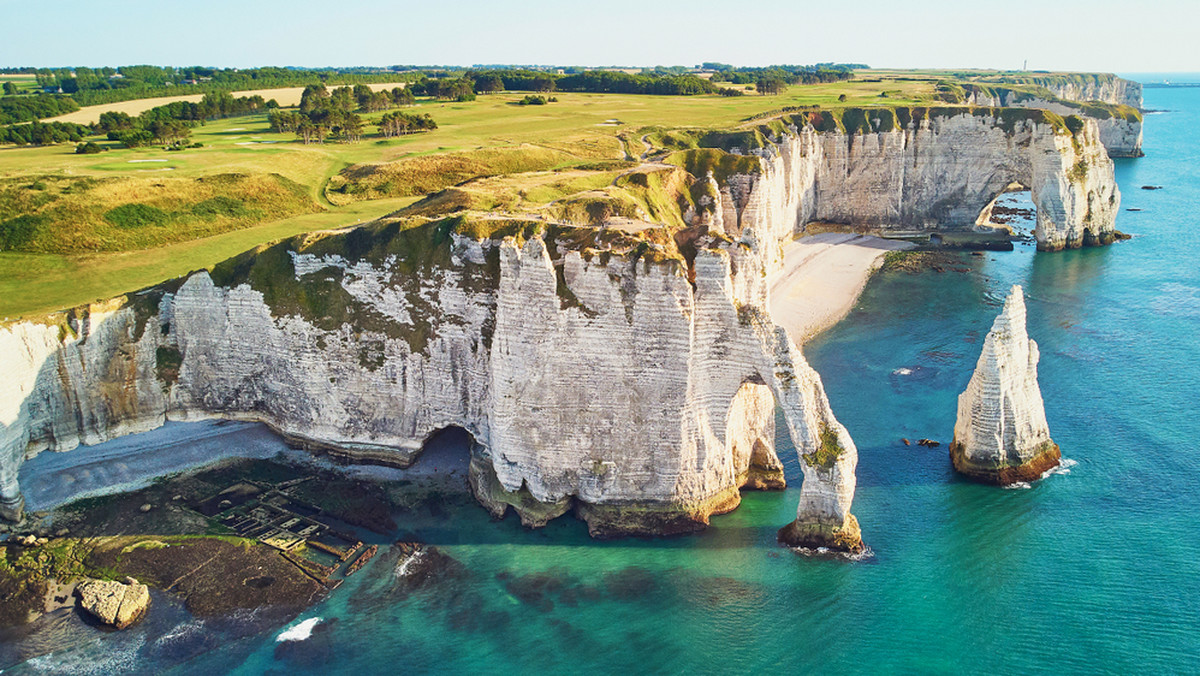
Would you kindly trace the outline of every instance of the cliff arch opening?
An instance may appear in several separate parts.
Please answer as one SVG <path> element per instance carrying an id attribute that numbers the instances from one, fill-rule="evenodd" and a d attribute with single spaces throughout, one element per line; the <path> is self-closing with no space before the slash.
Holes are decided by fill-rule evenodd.
<path id="1" fill-rule="evenodd" d="M 995 192 L 981 210 L 975 222 L 975 230 L 986 235 L 993 235 L 999 241 L 1008 236 L 1020 239 L 1032 236 L 1036 223 L 1036 208 L 1030 187 L 1019 181 L 1011 181 Z"/>
<path id="2" fill-rule="evenodd" d="M 783 464 L 775 451 L 776 413 L 776 400 L 772 389 L 758 379 L 745 380 L 732 398 L 727 416 L 726 435 L 727 447 L 730 453 L 736 484 L 740 490 L 781 490 L 786 487 Z"/>

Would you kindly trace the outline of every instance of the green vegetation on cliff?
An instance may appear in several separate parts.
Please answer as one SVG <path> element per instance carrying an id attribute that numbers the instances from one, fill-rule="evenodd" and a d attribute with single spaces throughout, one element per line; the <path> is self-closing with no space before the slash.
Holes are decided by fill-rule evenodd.
<path id="1" fill-rule="evenodd" d="M 417 202 L 405 215 L 432 218 L 458 213 L 535 214 L 554 222 L 594 226 L 611 219 L 647 220 L 653 225 L 678 228 L 687 209 L 711 210 L 712 186 L 702 179 L 711 172 L 718 181 L 736 173 L 754 173 L 758 160 L 744 154 L 764 149 L 791 127 L 860 133 L 906 127 L 921 120 L 964 113 L 991 114 L 1010 127 L 1025 119 L 1061 126 L 1055 116 L 1029 112 L 988 112 L 944 103 L 946 91 L 989 93 L 1038 89 L 1035 83 L 985 82 L 1006 73 L 871 70 L 842 81 L 792 85 L 776 96 L 658 96 L 557 92 L 554 106 L 515 106 L 523 94 L 506 93 L 481 74 L 492 93 L 464 103 L 417 94 L 411 105 L 414 115 L 432 114 L 439 122 L 437 130 L 359 143 L 302 143 L 271 131 L 266 113 L 210 122 L 191 131 L 202 147 L 171 153 L 158 148 L 126 149 L 100 139 L 92 142 L 101 153 L 75 155 L 73 147 L 11 148 L 0 154 L 0 315 L 20 315 L 111 296 L 213 264 L 235 252 L 294 233 L 364 222 Z M 650 162 L 665 159 L 692 175 L 686 179 L 635 168 L 643 156 Z M 1136 117 L 1136 111 L 1088 104 L 1080 115 Z M 366 137 L 382 122 L 383 110 L 360 113 Z M 502 89 L 535 88 L 535 79 L 509 82 L 500 76 Z M 212 186 L 237 175 L 239 185 Z M 121 254 L 140 249 L 136 258 Z"/>
<path id="2" fill-rule="evenodd" d="M 832 469 L 844 451 L 840 443 L 837 430 L 823 425 L 819 431 L 818 438 L 819 444 L 817 448 L 810 452 L 802 455 L 803 459 L 808 466 L 828 470 Z"/>

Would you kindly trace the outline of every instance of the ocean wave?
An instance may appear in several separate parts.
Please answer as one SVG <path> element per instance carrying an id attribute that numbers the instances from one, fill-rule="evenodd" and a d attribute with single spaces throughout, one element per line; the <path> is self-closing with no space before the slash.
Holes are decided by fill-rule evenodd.
<path id="1" fill-rule="evenodd" d="M 859 553 L 850 553 L 831 550 L 826 547 L 808 548 L 810 547 L 789 547 L 794 553 L 808 557 L 837 558 L 852 561 L 863 561 L 875 557 L 873 550 L 868 546 L 864 545 L 863 551 Z"/>
<path id="2" fill-rule="evenodd" d="M 411 565 L 419 561 L 423 556 L 424 550 L 419 549 L 410 555 L 397 565 L 394 571 L 394 577 L 399 578 L 405 577 L 408 573 Z"/>
<path id="3" fill-rule="evenodd" d="M 182 640 L 190 638 L 199 633 L 205 630 L 205 624 L 203 620 L 195 620 L 182 623 L 157 639 L 154 644 L 161 646 L 173 643 Z"/>
<path id="4" fill-rule="evenodd" d="M 902 367 L 894 370 L 892 372 L 893 375 L 911 375 L 913 371 L 909 368 Z"/>
<path id="5" fill-rule="evenodd" d="M 1078 462 L 1072 459 L 1066 458 L 1062 458 L 1060 464 L 1045 471 L 1041 476 L 1042 480 L 1052 475 L 1067 475 L 1071 474 L 1071 468 L 1078 464 Z"/>
<path id="6" fill-rule="evenodd" d="M 71 649 L 63 653 L 50 653 L 29 659 L 25 664 L 35 672 L 54 674 L 101 674 L 128 673 L 136 670 L 141 664 L 139 653 L 146 641 L 145 634 L 139 634 L 126 641 L 97 641 L 89 645 Z"/>
<path id="7" fill-rule="evenodd" d="M 314 629 L 323 619 L 319 617 L 313 617 L 305 620 L 279 634 L 276 638 L 276 642 L 301 641 L 308 639 L 311 635 Z"/>
<path id="8" fill-rule="evenodd" d="M 1023 490 L 1032 488 L 1032 484 L 1029 482 L 1019 481 L 1012 484 L 1007 485 L 1003 486 L 1004 489 L 1009 490 Z"/>

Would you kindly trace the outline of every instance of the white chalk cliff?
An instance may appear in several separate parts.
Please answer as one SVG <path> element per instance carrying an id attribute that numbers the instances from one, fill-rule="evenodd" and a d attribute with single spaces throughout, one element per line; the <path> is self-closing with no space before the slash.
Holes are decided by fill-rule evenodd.
<path id="1" fill-rule="evenodd" d="M 1125 104 L 1097 105 L 1055 97 L 1047 90 L 1038 90 L 1042 95 L 1000 87 L 974 88 L 967 91 L 964 102 L 973 105 L 995 107 L 1013 107 L 1043 109 L 1064 117 L 1074 115 L 1089 118 L 1096 122 L 1100 140 L 1110 157 L 1140 157 L 1144 155 L 1142 150 L 1143 134 L 1143 121 L 1140 109 L 1140 88 L 1139 84 L 1138 104 L 1130 106 Z"/>
<path id="2" fill-rule="evenodd" d="M 1037 479 L 1047 470 L 1060 463 L 1059 447 L 1051 440 L 1037 377 L 1039 354 L 1036 343 L 1027 336 L 1025 303 L 1021 286 L 1013 286 L 1003 308 L 986 337 L 978 363 L 965 391 L 959 397 L 956 424 L 950 454 L 955 468 L 968 477 L 988 483 L 1006 484 Z"/>
<path id="3" fill-rule="evenodd" d="M 1031 187 L 1038 210 L 1038 245 L 1050 249 L 1110 242 L 1119 198 L 1094 122 L 1072 135 L 1028 110 L 1009 117 L 958 112 L 899 119 L 866 134 L 819 130 L 799 116 L 749 157 L 727 155 L 750 169 L 700 177 L 712 195 L 690 214 L 700 232 L 694 257 L 649 241 L 608 248 L 590 228 L 498 218 L 449 218 L 411 227 L 390 223 L 294 238 L 131 297 L 0 328 L 0 516 L 17 517 L 22 507 L 18 474 L 22 461 L 45 450 L 64 451 L 178 420 L 220 417 L 264 421 L 300 445 L 361 460 L 408 465 L 431 435 L 451 425 L 466 429 L 475 440 L 470 476 L 477 498 L 496 514 L 512 507 L 532 526 L 574 509 L 596 536 L 691 531 L 738 504 L 740 488 L 782 486 L 782 468 L 773 448 L 775 404 L 780 407 L 804 475 L 796 521 L 779 534 L 783 542 L 856 550 L 862 546 L 852 509 L 857 451 L 796 344 L 769 316 L 766 280 L 780 260 L 780 244 L 814 220 L 869 226 L 893 234 L 970 230 L 981 210 L 1014 181 Z"/>
<path id="4" fill-rule="evenodd" d="M 1117 237 L 1114 225 L 1121 198 L 1113 176 L 1113 164 L 1100 141 L 1095 120 L 1081 120 L 1081 128 L 1073 134 L 1037 110 L 938 108 L 908 110 L 866 109 L 861 123 L 876 131 L 848 133 L 827 112 L 782 117 L 789 129 L 759 148 L 734 148 L 734 152 L 758 154 L 763 160 L 760 173 L 735 174 L 721 182 L 720 223 L 731 234 L 753 227 L 763 248 L 814 221 L 872 228 L 887 236 L 915 236 L 971 231 L 984 210 L 1014 184 L 1028 188 L 1036 208 L 1037 225 L 1034 233 L 1040 250 L 1055 250 L 1110 243 Z M 827 128 L 836 123 L 838 128 L 818 132 L 813 121 Z"/>

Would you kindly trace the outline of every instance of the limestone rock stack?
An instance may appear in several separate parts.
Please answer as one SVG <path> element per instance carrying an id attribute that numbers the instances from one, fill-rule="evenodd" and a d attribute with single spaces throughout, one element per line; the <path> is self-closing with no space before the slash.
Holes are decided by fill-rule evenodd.
<path id="1" fill-rule="evenodd" d="M 1004 485 L 1037 479 L 1047 470 L 1059 464 L 1061 455 L 1058 446 L 1051 440 L 1037 379 L 1038 349 L 1036 343 L 1028 338 L 1026 330 L 1026 313 L 1021 286 L 1013 286 L 1002 311 L 995 321 L 985 340 L 981 356 L 965 391 L 959 396 L 957 419 L 950 455 L 956 471 L 981 482 Z"/>

